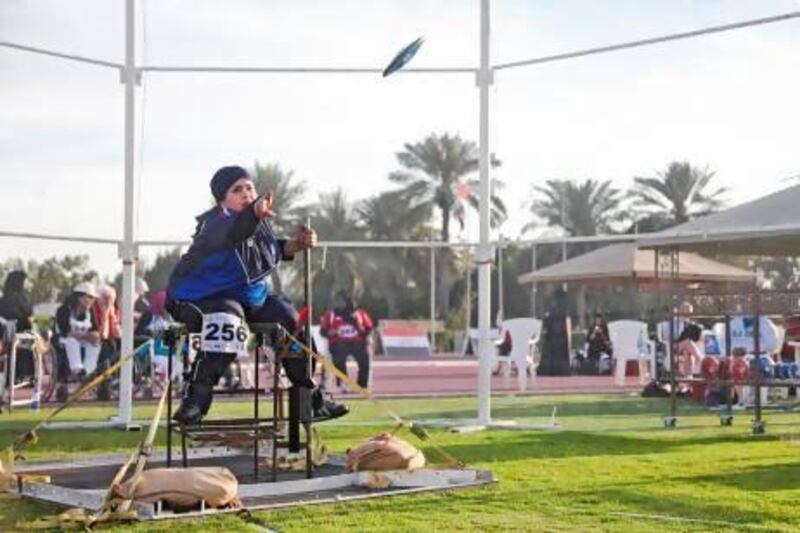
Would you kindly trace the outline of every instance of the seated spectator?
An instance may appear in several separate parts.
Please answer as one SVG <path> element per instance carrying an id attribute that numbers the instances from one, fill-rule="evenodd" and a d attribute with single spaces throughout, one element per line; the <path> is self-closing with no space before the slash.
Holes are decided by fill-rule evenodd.
<path id="1" fill-rule="evenodd" d="M 14 324 L 1 317 L 0 318 L 0 361 L 6 356 L 8 351 L 13 343 L 15 331 Z"/>
<path id="2" fill-rule="evenodd" d="M 135 323 L 138 323 L 142 315 L 148 311 L 150 307 L 149 292 L 149 285 L 143 278 L 137 277 L 135 281 L 135 291 L 134 312 L 133 314 Z"/>
<path id="3" fill-rule="evenodd" d="M 104 285 L 97 290 L 97 297 L 94 301 L 91 308 L 94 321 L 97 325 L 101 340 L 105 342 L 116 344 L 121 337 L 121 311 L 117 303 L 117 296 L 116 291 L 112 286 Z"/>
<path id="4" fill-rule="evenodd" d="M 104 285 L 97 290 L 98 296 L 91 308 L 94 321 L 97 325 L 100 336 L 100 353 L 97 367 L 101 370 L 117 361 L 121 347 L 121 310 L 117 302 L 116 290 L 112 286 Z M 98 399 L 106 400 L 110 398 L 110 390 L 106 387 L 101 387 L 98 391 Z"/>
<path id="5" fill-rule="evenodd" d="M 1 317 L 0 318 L 0 368 L 5 367 L 4 358 L 8 356 L 8 352 L 13 344 L 14 332 L 14 326 L 13 322 L 8 321 Z M 3 404 L 3 398 L 0 394 L 0 408 Z M 1 408 L 0 412 L 2 412 Z"/>
<path id="6" fill-rule="evenodd" d="M 603 314 L 598 312 L 594 317 L 594 322 L 587 338 L 588 347 L 587 352 L 587 357 L 595 371 L 599 371 L 600 358 L 604 354 L 612 356 L 612 348 L 608 326 Z"/>
<path id="7" fill-rule="evenodd" d="M 33 328 L 33 309 L 26 292 L 26 285 L 27 275 L 24 271 L 18 270 L 9 273 L 5 280 L 2 297 L 0 297 L 0 317 L 14 324 L 17 332 L 30 332 Z M 15 374 L 17 382 L 21 382 L 34 376 L 34 356 L 33 349 L 29 346 L 18 346 L 16 355 Z"/>
<path id="8" fill-rule="evenodd" d="M 3 294 L 0 298 L 0 317 L 16 322 L 16 332 L 30 331 L 32 327 L 33 310 L 30 302 L 25 292 L 25 283 L 27 279 L 27 275 L 24 271 L 18 270 L 9 273 L 6 277 L 3 290 Z"/>
<path id="9" fill-rule="evenodd" d="M 144 339 L 153 337 L 166 330 L 169 325 L 174 322 L 165 309 L 166 291 L 161 290 L 153 294 L 149 302 L 149 308 L 141 316 L 136 326 L 134 334 L 136 338 Z"/>
<path id="10" fill-rule="evenodd" d="M 96 370 L 101 348 L 101 336 L 98 325 L 90 308 L 97 296 L 94 286 L 86 281 L 77 285 L 56 312 L 55 321 L 55 328 L 58 342 L 65 350 L 69 365 L 71 374 L 81 377 L 92 373 Z"/>

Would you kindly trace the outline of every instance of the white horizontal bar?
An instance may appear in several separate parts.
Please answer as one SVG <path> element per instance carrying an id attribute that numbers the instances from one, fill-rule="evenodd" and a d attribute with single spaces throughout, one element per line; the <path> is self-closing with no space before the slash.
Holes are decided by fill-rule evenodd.
<path id="1" fill-rule="evenodd" d="M 74 242 L 78 242 L 119 245 L 122 241 L 115 239 L 111 239 L 87 237 L 56 235 L 41 234 L 14 232 L 8 232 L 0 231 L 0 237 L 24 238 L 29 239 L 52 240 Z"/>
<path id="2" fill-rule="evenodd" d="M 658 44 L 671 41 L 693 38 L 716 33 L 741 29 L 758 25 L 780 22 L 800 17 L 800 10 L 779 15 L 744 21 L 685 32 L 610 45 L 571 52 L 557 54 L 530 59 L 498 64 L 492 68 L 500 70 L 545 63 L 558 61 L 593 55 Z"/>
<path id="3" fill-rule="evenodd" d="M 551 244 L 567 242 L 568 243 L 620 242 L 633 242 L 640 238 L 650 235 L 646 233 L 640 233 L 638 234 L 604 235 L 584 236 L 558 237 L 551 237 L 532 239 L 521 239 L 515 240 L 507 239 L 503 240 L 505 244 L 523 245 L 532 245 Z"/>
<path id="4" fill-rule="evenodd" d="M 70 54 L 67 54 L 50 50 L 34 47 L 4 41 L 0 41 L 0 47 L 4 47 L 43 55 L 65 59 L 84 63 L 120 69 L 125 68 L 122 64 Z"/>
<path id="5" fill-rule="evenodd" d="M 228 73 L 257 74 L 381 74 L 383 69 L 375 68 L 343 67 L 339 68 L 333 67 L 232 67 L 210 66 L 143 66 L 137 69 L 142 72 L 185 73 Z M 402 73 L 413 73 L 422 74 L 437 73 L 441 74 L 446 73 L 452 74 L 475 73 L 475 68 L 459 67 L 443 68 L 408 68 L 398 71 Z"/>
<path id="6" fill-rule="evenodd" d="M 480 244 L 476 242 L 409 241 L 320 241 L 317 247 L 342 248 L 465 248 L 476 247 Z M 650 234 L 607 235 L 562 237 L 552 237 L 524 240 L 512 240 L 505 238 L 503 240 L 490 242 L 491 246 L 506 245 L 528 246 L 557 243 L 618 242 L 632 242 L 646 237 Z M 121 240 L 87 237 L 0 231 L 0 237 L 20 238 L 119 245 Z M 187 240 L 141 240 L 134 243 L 139 246 L 187 246 L 192 243 Z"/>

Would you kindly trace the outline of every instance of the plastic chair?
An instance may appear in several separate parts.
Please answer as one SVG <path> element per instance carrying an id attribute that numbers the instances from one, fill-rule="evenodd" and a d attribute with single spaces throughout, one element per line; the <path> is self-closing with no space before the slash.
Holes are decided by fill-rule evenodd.
<path id="1" fill-rule="evenodd" d="M 542 328 L 542 321 L 534 318 L 515 318 L 502 321 L 502 330 L 509 333 L 511 340 L 511 352 L 506 356 L 501 356 L 495 352 L 495 361 L 499 364 L 504 364 L 504 376 L 506 387 L 509 381 L 512 363 L 517 367 L 519 389 L 524 392 L 527 387 L 527 375 L 530 370 L 532 379 L 536 377 L 536 369 L 539 363 L 538 344 Z"/>
<path id="2" fill-rule="evenodd" d="M 735 349 L 742 349 L 751 354 L 754 350 L 754 342 L 752 330 L 755 320 L 752 315 L 732 315 L 731 320 L 731 330 L 730 334 L 731 346 L 731 352 Z M 785 331 L 775 325 L 773 321 L 767 317 L 762 315 L 759 322 L 760 334 L 760 352 L 770 354 L 775 353 L 782 347 Z M 717 337 L 722 353 L 726 353 L 726 339 L 725 322 L 720 322 L 713 325 L 713 330 Z"/>
<path id="3" fill-rule="evenodd" d="M 610 338 L 613 348 L 613 353 L 615 360 L 615 383 L 619 386 L 625 386 L 625 376 L 627 361 L 632 360 L 649 362 L 651 375 L 655 375 L 655 343 L 649 339 L 647 326 L 645 322 L 630 320 L 620 320 L 608 323 Z M 640 381 L 645 382 L 644 376 L 640 369 Z"/>

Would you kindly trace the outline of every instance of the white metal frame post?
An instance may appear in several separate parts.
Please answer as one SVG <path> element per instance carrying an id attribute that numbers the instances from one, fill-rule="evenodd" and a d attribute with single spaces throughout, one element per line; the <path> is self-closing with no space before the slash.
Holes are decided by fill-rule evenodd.
<path id="1" fill-rule="evenodd" d="M 477 252 L 478 260 L 478 323 L 479 335 L 478 416 L 477 424 L 485 426 L 491 425 L 491 360 L 492 356 L 489 332 L 490 328 L 491 262 L 489 211 L 490 197 L 489 174 L 489 88 L 493 81 L 493 72 L 490 66 L 490 0 L 481 0 L 480 9 L 480 65 L 476 75 L 476 80 L 479 90 L 479 181 L 479 244 Z"/>
<path id="2" fill-rule="evenodd" d="M 122 337 L 121 350 L 124 355 L 133 352 L 133 328 L 134 286 L 136 271 L 136 248 L 134 230 L 134 199 L 135 103 L 135 87 L 137 83 L 138 73 L 135 63 L 135 0 L 126 0 L 125 7 L 125 66 L 121 73 L 125 88 L 125 107 L 124 140 L 125 144 L 124 195 L 124 236 L 119 250 L 123 265 L 122 294 Z M 127 426 L 132 422 L 132 360 L 128 360 L 121 368 L 118 413 L 118 422 Z"/>

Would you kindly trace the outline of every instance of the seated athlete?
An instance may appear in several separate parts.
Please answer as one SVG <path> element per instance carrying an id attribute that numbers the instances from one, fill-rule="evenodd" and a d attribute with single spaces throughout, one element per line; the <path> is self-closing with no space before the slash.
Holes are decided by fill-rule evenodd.
<path id="1" fill-rule="evenodd" d="M 98 328 L 91 311 L 91 307 L 97 296 L 94 286 L 86 281 L 76 285 L 71 293 L 57 310 L 55 317 L 55 332 L 57 336 L 57 340 L 64 349 L 68 360 L 70 373 L 81 378 L 94 373 L 96 369 L 101 349 L 101 338 Z M 64 379 L 68 377 L 65 372 L 60 378 Z"/>
<path id="2" fill-rule="evenodd" d="M 185 323 L 191 332 L 203 331 L 202 342 L 206 344 L 194 361 L 180 407 L 174 417 L 179 422 L 189 424 L 198 423 L 210 408 L 213 388 L 244 345 L 244 340 L 240 334 L 242 318 L 255 323 L 279 323 L 293 335 L 303 336 L 297 312 L 289 300 L 280 293 L 271 293 L 267 278 L 281 260 L 291 260 L 295 254 L 316 245 L 316 234 L 312 229 L 303 227 L 290 240 L 278 238 L 268 221 L 273 216 L 271 192 L 258 196 L 252 179 L 243 167 L 227 166 L 217 170 L 209 185 L 217 205 L 197 217 L 197 225 L 192 244 L 173 270 L 168 284 L 166 308 L 177 321 Z M 284 358 L 284 369 L 293 387 L 301 387 L 310 393 L 313 412 L 302 415 L 318 421 L 342 416 L 348 412 L 348 407 L 324 399 L 322 393 L 308 376 L 307 358 Z"/>

